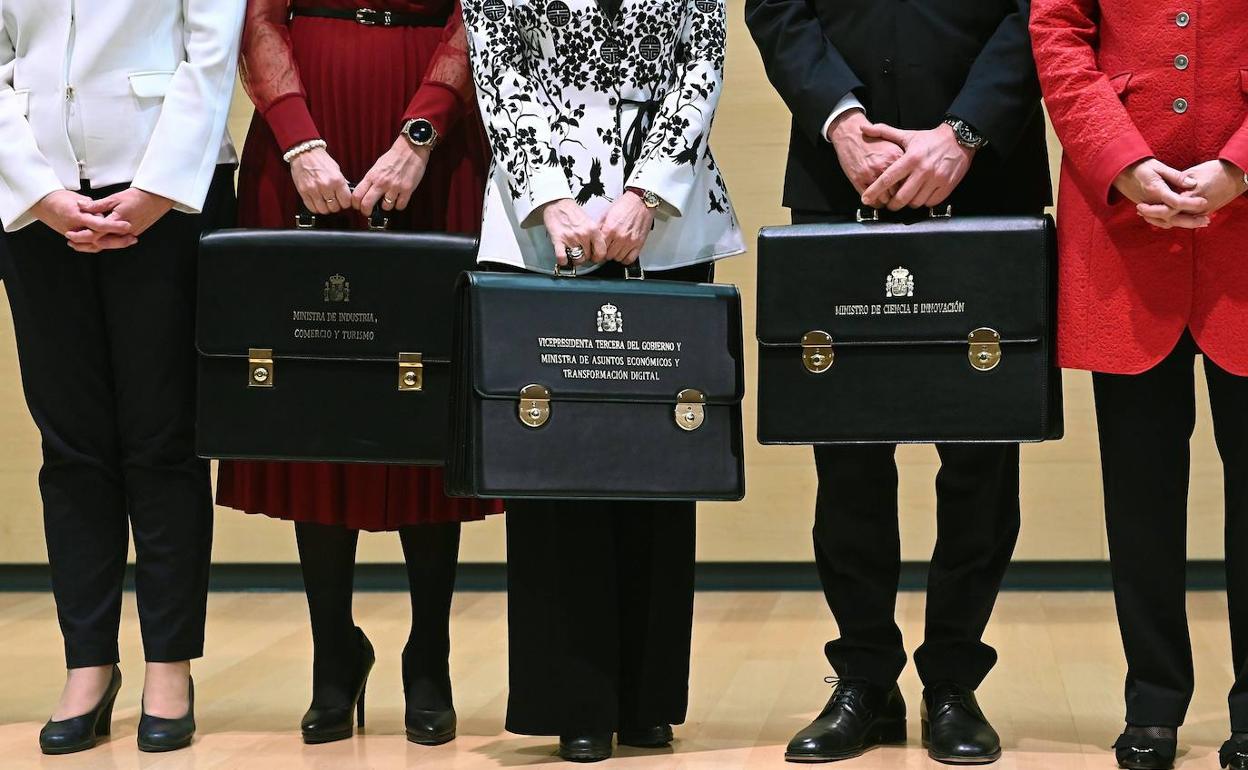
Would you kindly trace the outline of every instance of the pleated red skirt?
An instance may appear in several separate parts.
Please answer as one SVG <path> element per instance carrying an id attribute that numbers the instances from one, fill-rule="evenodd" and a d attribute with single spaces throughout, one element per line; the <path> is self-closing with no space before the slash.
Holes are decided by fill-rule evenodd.
<path id="1" fill-rule="evenodd" d="M 420 84 L 442 34 L 440 27 L 377 28 L 343 21 L 298 17 L 291 24 L 292 45 L 312 116 L 348 181 L 358 182 L 398 136 L 404 111 Z M 289 520 L 343 525 L 362 530 L 383 531 L 416 524 L 473 520 L 502 511 L 500 502 L 445 497 L 441 468 L 317 463 L 221 462 L 216 500 L 223 506 Z M 462 119 L 432 154 L 428 170 L 406 211 L 391 216 L 391 229 L 478 233 L 487 167 L 485 143 L 474 114 Z M 298 199 L 290 174 L 268 124 L 257 114 L 251 125 L 242 156 L 239 186 L 239 223 L 241 227 L 280 228 L 292 226 Z M 364 218 L 354 213 L 321 218 L 324 228 L 364 228 Z"/>

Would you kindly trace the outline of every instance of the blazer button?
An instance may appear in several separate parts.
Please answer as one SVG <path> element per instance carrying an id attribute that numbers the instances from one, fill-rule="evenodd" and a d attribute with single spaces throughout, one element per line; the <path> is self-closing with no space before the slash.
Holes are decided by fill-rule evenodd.
<path id="1" fill-rule="evenodd" d="M 1188 56 L 1180 54 L 1175 57 L 1174 62 L 1175 68 L 1181 71 L 1189 68 L 1190 61 Z"/>
<path id="2" fill-rule="evenodd" d="M 893 62 L 891 58 L 885 58 L 883 61 L 882 70 L 882 74 L 887 75 L 891 75 L 893 71 Z"/>
<path id="3" fill-rule="evenodd" d="M 1183 98 L 1174 99 L 1173 106 L 1174 113 L 1183 114 L 1187 112 L 1189 107 L 1189 104 L 1187 100 Z"/>
<path id="4" fill-rule="evenodd" d="M 1181 28 L 1185 28 L 1190 24 L 1191 18 L 1189 13 L 1184 11 L 1177 14 L 1176 21 L 1177 26 Z"/>

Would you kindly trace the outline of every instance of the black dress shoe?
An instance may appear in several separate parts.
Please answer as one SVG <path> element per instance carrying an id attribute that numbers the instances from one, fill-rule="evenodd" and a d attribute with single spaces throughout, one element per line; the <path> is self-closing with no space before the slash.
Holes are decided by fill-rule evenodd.
<path id="1" fill-rule="evenodd" d="M 931 758 L 944 764 L 965 765 L 989 764 L 998 760 L 1002 754 L 999 736 L 983 714 L 971 689 L 952 683 L 940 683 L 925 689 L 921 713 L 923 744 Z"/>
<path id="2" fill-rule="evenodd" d="M 1169 770 L 1174 767 L 1174 763 L 1177 752 L 1177 731 L 1173 728 L 1143 728 L 1128 726 L 1127 730 L 1118 739 L 1113 746 L 1119 767 L 1125 770 Z"/>
<path id="3" fill-rule="evenodd" d="M 137 733 L 138 748 L 142 751 L 152 753 L 175 751 L 187 747 L 192 743 L 196 728 L 194 713 L 194 684 L 192 679 L 189 685 L 189 701 L 187 713 L 183 717 L 171 719 L 152 716 L 142 711 Z"/>
<path id="4" fill-rule="evenodd" d="M 421 710 L 408 708 L 406 712 L 405 724 L 407 740 L 420 745 L 433 746 L 444 744 L 456 738 L 457 724 L 457 716 L 454 709 L 436 710 Z"/>
<path id="5" fill-rule="evenodd" d="M 355 660 L 339 663 L 345 670 L 330 672 L 336 681 L 345 685 L 338 687 L 337 702 L 327 700 L 333 696 L 321 695 L 323 683 L 316 681 L 316 675 L 314 670 L 313 700 L 301 723 L 302 738 L 305 744 L 319 744 L 352 738 L 355 725 L 362 729 L 365 725 L 365 695 L 368 678 L 375 661 L 375 651 L 361 629 L 355 628 L 358 635 L 358 655 Z M 342 700 L 340 693 L 344 690 L 349 693 L 347 701 Z"/>
<path id="6" fill-rule="evenodd" d="M 574 762 L 599 762 L 610 758 L 613 752 L 612 737 L 610 733 L 602 734 L 567 736 L 560 736 L 558 754 L 564 760 Z"/>
<path id="7" fill-rule="evenodd" d="M 1229 740 L 1224 743 L 1220 750 L 1219 755 L 1220 766 L 1232 770 L 1248 770 L 1248 735 L 1238 734 L 1233 734 Z"/>
<path id="8" fill-rule="evenodd" d="M 831 762 L 855 757 L 876 746 L 887 744 L 904 744 L 906 740 L 906 705 L 899 689 L 895 684 L 891 688 L 873 685 L 863 681 L 840 680 L 824 710 L 809 726 L 798 733 L 788 745 L 784 759 L 790 762 Z"/>
<path id="9" fill-rule="evenodd" d="M 618 744 L 639 748 L 661 748 L 669 746 L 674 739 L 673 729 L 668 723 L 654 726 L 642 728 L 621 728 L 618 733 Z"/>
<path id="10" fill-rule="evenodd" d="M 113 708 L 122 683 L 122 678 L 118 667 L 114 666 L 109 684 L 103 696 L 95 708 L 85 714 L 65 720 L 47 722 L 40 732 L 39 742 L 42 753 L 50 755 L 70 754 L 94 748 L 102 738 L 110 735 Z"/>

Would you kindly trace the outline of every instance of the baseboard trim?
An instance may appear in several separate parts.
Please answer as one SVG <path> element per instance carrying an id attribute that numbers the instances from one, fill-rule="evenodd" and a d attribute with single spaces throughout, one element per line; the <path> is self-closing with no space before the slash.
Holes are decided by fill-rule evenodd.
<path id="1" fill-rule="evenodd" d="M 816 568 L 812 562 L 703 562 L 698 565 L 696 583 L 699 591 L 820 591 Z M 1104 591 L 1112 587 L 1109 563 L 1102 561 L 1029 561 L 1014 562 L 1003 585 L 1006 591 Z M 301 591 L 302 581 L 298 565 L 286 563 L 228 563 L 213 565 L 210 590 L 221 592 L 257 591 L 262 592 Z M 45 564 L 0 564 L 0 592 L 40 592 L 50 590 L 49 567 Z M 407 575 L 402 563 L 360 564 L 356 572 L 357 591 L 407 591 Z M 506 584 L 506 566 L 498 563 L 467 562 L 460 565 L 457 589 L 461 591 L 502 591 Z M 1188 562 L 1188 590 L 1225 590 L 1225 574 L 1222 560 L 1199 560 Z M 900 588 L 905 591 L 922 590 L 926 584 L 927 564 L 922 562 L 907 562 L 902 565 Z M 127 569 L 126 590 L 133 588 L 132 569 Z"/>

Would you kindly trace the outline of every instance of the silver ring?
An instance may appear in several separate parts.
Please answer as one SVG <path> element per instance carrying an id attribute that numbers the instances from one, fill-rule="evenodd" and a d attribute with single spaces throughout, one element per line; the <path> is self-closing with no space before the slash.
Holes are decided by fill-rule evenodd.
<path id="1" fill-rule="evenodd" d="M 570 260 L 577 261 L 584 258 L 584 248 L 578 245 L 576 246 L 570 246 L 565 248 L 565 254 Z"/>

